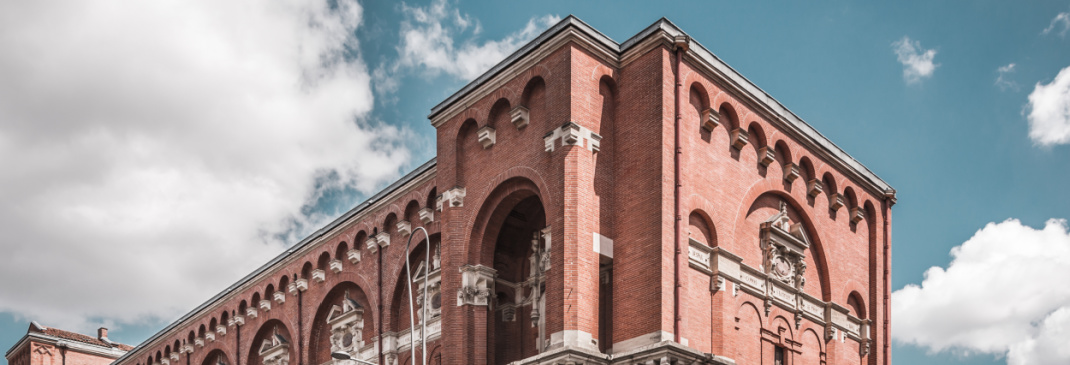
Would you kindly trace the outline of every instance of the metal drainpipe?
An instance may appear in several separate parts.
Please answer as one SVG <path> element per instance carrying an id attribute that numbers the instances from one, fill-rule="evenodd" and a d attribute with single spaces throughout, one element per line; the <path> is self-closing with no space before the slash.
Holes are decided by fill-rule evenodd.
<path id="1" fill-rule="evenodd" d="M 889 348 L 890 350 L 889 338 L 890 340 L 890 299 L 889 295 L 890 291 L 890 270 L 891 266 L 890 247 L 890 239 L 891 233 L 889 229 L 890 225 L 890 208 L 894 203 L 886 196 L 884 203 L 883 225 L 884 239 L 884 276 L 883 274 L 884 287 L 883 300 L 884 304 L 883 313 L 884 311 L 883 326 L 884 337 L 882 340 L 882 344 L 884 355 L 884 364 L 891 364 Z"/>
<path id="2" fill-rule="evenodd" d="M 235 325 L 236 339 L 236 365 L 241 365 L 241 359 L 240 336 L 242 325 Z M 232 315 L 232 319 L 233 317 L 236 315 Z M 188 355 L 187 358 L 188 360 Z"/>
<path id="3" fill-rule="evenodd" d="M 682 157 L 681 134 L 681 105 L 682 81 L 680 77 L 680 66 L 683 53 L 688 50 L 689 40 L 688 36 L 677 36 L 674 40 L 675 55 L 674 66 L 674 79 L 675 83 L 674 96 L 674 149 L 674 244 L 675 248 L 674 261 L 674 326 L 673 330 L 675 342 L 680 343 L 683 324 L 683 318 L 681 314 L 681 288 L 682 284 L 680 267 L 683 248 L 680 242 L 682 237 L 681 190 L 681 162 Z"/>
<path id="4" fill-rule="evenodd" d="M 379 311 L 379 324 L 377 327 L 379 330 L 379 364 L 383 364 L 383 288 L 383 249 L 378 249 L 379 254 L 375 256 L 377 257 L 379 262 L 379 274 L 377 280 L 379 280 L 379 301 L 378 305 Z"/>
<path id="5" fill-rule="evenodd" d="M 303 364 L 303 353 L 304 355 L 303 346 L 303 330 L 302 311 L 303 303 L 302 305 L 303 292 L 300 290 L 298 290 L 298 334 L 297 338 L 298 352 L 298 364 L 301 365 Z M 297 274 L 294 274 L 294 281 L 296 282 L 297 278 Z"/>
<path id="6" fill-rule="evenodd" d="M 56 347 L 59 348 L 61 355 L 61 365 L 65 365 L 65 358 L 66 360 L 65 354 L 68 347 L 68 343 L 61 341 L 56 344 Z"/>

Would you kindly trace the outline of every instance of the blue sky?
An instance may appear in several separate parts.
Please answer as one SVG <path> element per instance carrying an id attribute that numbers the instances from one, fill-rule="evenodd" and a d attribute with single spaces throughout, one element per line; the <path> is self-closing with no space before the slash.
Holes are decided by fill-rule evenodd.
<path id="1" fill-rule="evenodd" d="M 573 14 L 617 41 L 624 41 L 663 15 L 899 190 L 893 211 L 894 363 L 909 364 L 1065 363 L 1070 355 L 1051 350 L 1070 338 L 1070 290 L 1059 284 L 1070 280 L 1070 241 L 1065 222 L 1070 208 L 1070 1 L 881 3 L 834 1 L 819 3 L 545 1 L 541 2 L 339 2 L 333 7 L 283 1 L 277 6 L 237 1 L 221 9 L 212 3 L 173 8 L 174 3 L 116 7 L 56 2 L 0 5 L 0 78 L 0 132 L 0 162 L 16 173 L 0 178 L 0 229 L 9 233 L 0 244 L 9 257 L 0 259 L 0 348 L 7 348 L 23 335 L 29 319 L 86 332 L 107 324 L 113 339 L 135 344 L 333 217 L 434 155 L 434 134 L 426 118 L 431 107 L 558 18 Z M 33 271 L 37 280 L 20 280 Z M 198 260 L 210 251 L 216 259 Z"/>

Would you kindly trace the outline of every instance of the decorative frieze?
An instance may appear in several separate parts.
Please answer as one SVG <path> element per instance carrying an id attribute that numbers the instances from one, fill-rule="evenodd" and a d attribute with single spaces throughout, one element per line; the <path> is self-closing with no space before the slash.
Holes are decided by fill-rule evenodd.
<path id="1" fill-rule="evenodd" d="M 712 131 L 720 124 L 719 122 L 720 116 L 719 112 L 711 108 L 706 108 L 708 109 L 703 110 L 700 117 L 701 121 L 701 125 L 704 130 L 708 131 Z"/>
<path id="2" fill-rule="evenodd" d="M 410 235 L 412 230 L 411 223 L 406 220 L 401 220 L 396 223 L 397 233 L 402 237 L 406 237 Z"/>
<path id="3" fill-rule="evenodd" d="M 325 281 L 326 277 L 326 272 L 322 269 L 314 269 L 311 273 L 311 277 L 313 281 L 317 283 L 321 283 Z"/>
<path id="4" fill-rule="evenodd" d="M 759 163 L 764 166 L 768 166 L 775 161 L 775 152 L 773 148 L 769 146 L 763 146 L 758 151 L 758 155 Z"/>
<path id="5" fill-rule="evenodd" d="M 844 206 L 845 201 L 843 195 L 835 192 L 833 192 L 828 194 L 829 198 L 829 208 L 834 211 L 836 211 Z"/>
<path id="6" fill-rule="evenodd" d="M 376 242 L 378 243 L 379 247 L 384 248 L 384 249 L 389 246 L 391 242 L 390 239 L 390 235 L 388 232 L 384 231 L 382 232 L 381 232 L 375 236 Z"/>
<path id="7" fill-rule="evenodd" d="M 477 137 L 478 141 L 484 149 L 486 149 L 494 145 L 496 141 L 496 133 L 494 128 L 489 126 L 484 126 L 477 131 Z"/>
<path id="8" fill-rule="evenodd" d="M 736 128 L 731 131 L 730 140 L 731 144 L 735 149 L 740 150 L 749 142 L 749 135 L 747 131 L 740 128 Z"/>
<path id="9" fill-rule="evenodd" d="M 492 268 L 481 265 L 464 265 L 459 269 L 462 276 L 461 287 L 458 291 L 457 296 L 457 306 L 471 305 L 482 306 L 487 306 L 489 303 L 489 299 L 494 287 L 494 279 L 496 275 L 496 271 Z"/>
<path id="10" fill-rule="evenodd" d="M 434 211 L 430 208 L 423 208 L 418 211 L 418 216 L 421 222 L 425 225 L 431 224 L 434 220 Z"/>
<path id="11" fill-rule="evenodd" d="M 789 162 L 784 165 L 783 172 L 784 180 L 789 183 L 791 183 L 795 180 L 800 177 L 800 171 L 799 166 L 793 163 Z"/>
<path id="12" fill-rule="evenodd" d="M 438 211 L 442 211 L 444 204 L 449 207 L 463 207 L 463 203 L 466 192 L 465 188 L 461 187 L 454 187 L 454 188 L 447 190 L 437 197 L 436 202 L 436 207 Z"/>
<path id="13" fill-rule="evenodd" d="M 355 248 L 351 249 L 346 252 L 346 257 L 351 263 L 352 264 L 356 264 L 360 262 L 361 260 L 361 251 Z"/>
<path id="14" fill-rule="evenodd" d="M 286 301 L 285 293 L 281 291 L 282 289 L 281 287 L 280 290 L 273 293 L 273 298 L 276 303 L 281 305 Z"/>
<path id="15" fill-rule="evenodd" d="M 261 311 L 265 311 L 266 312 L 270 311 L 272 306 L 271 301 L 270 299 L 264 299 L 259 302 L 259 307 Z M 285 296 L 283 296 L 283 299 L 285 299 Z"/>
<path id="16" fill-rule="evenodd" d="M 525 128 L 529 123 L 529 111 L 525 106 L 518 105 L 512 109 L 510 113 L 511 119 L 512 124 L 519 130 Z"/>
<path id="17" fill-rule="evenodd" d="M 710 262 L 712 248 L 704 244 L 693 239 L 689 239 L 689 249 L 688 253 L 689 263 L 691 267 L 707 273 L 712 273 L 711 266 L 711 260 Z"/>
<path id="18" fill-rule="evenodd" d="M 254 319 L 258 317 L 258 312 L 257 308 L 255 306 L 246 308 L 245 315 L 250 318 Z"/>
<path id="19" fill-rule="evenodd" d="M 850 216 L 851 222 L 856 224 L 861 221 L 865 218 L 864 211 L 859 207 L 855 207 L 850 209 Z"/>
<path id="20" fill-rule="evenodd" d="M 573 146 L 580 145 L 585 142 L 587 149 L 593 152 L 598 152 L 600 149 L 601 136 L 578 124 L 570 121 L 560 127 L 551 131 L 544 136 L 544 144 L 546 152 L 554 152 L 557 140 L 561 140 L 561 146 Z"/>
<path id="21" fill-rule="evenodd" d="M 811 197 L 815 197 L 823 192 L 823 187 L 821 181 L 816 179 L 812 179 L 807 182 L 807 194 Z"/>
<path id="22" fill-rule="evenodd" d="M 335 274 L 337 274 L 343 271 L 343 264 L 342 260 L 336 259 L 334 259 L 329 262 L 328 267 L 331 272 Z"/>

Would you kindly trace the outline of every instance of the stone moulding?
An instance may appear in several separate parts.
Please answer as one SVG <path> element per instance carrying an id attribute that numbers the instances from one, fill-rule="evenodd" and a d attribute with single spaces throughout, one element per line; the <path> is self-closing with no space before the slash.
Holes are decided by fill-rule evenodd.
<path id="1" fill-rule="evenodd" d="M 257 318 L 258 316 L 258 312 L 257 308 L 255 306 L 246 308 L 246 310 L 245 315 L 250 318 Z"/>
<path id="2" fill-rule="evenodd" d="M 353 248 L 355 249 L 351 249 L 346 252 L 346 257 L 351 263 L 352 264 L 356 264 L 360 262 L 361 260 L 361 253 L 359 249 Z"/>
<path id="3" fill-rule="evenodd" d="M 853 207 L 855 208 L 851 208 L 850 212 L 851 222 L 856 224 L 864 219 L 864 211 L 859 207 Z"/>
<path id="4" fill-rule="evenodd" d="M 773 148 L 768 146 L 759 148 L 758 153 L 759 163 L 764 166 L 769 166 L 775 159 L 775 152 Z"/>
<path id="5" fill-rule="evenodd" d="M 379 246 L 384 249 L 389 246 L 391 242 L 390 239 L 390 235 L 389 233 L 384 231 L 385 232 L 381 232 L 375 236 L 375 239 Z"/>
<path id="6" fill-rule="evenodd" d="M 436 207 L 438 211 L 443 211 L 444 204 L 449 207 L 463 207 L 464 199 L 466 195 L 466 191 L 464 187 L 454 187 L 454 188 L 447 190 L 437 197 L 436 202 Z"/>
<path id="7" fill-rule="evenodd" d="M 268 299 L 264 299 L 259 302 L 259 309 L 266 312 L 271 310 L 271 301 Z M 285 298 L 284 295 L 283 298 Z"/>
<path id="8" fill-rule="evenodd" d="M 740 128 L 736 128 L 731 131 L 731 144 L 735 149 L 740 150 L 749 143 L 749 135 L 747 131 Z"/>
<path id="9" fill-rule="evenodd" d="M 486 149 L 492 146 L 496 143 L 496 133 L 494 128 L 489 126 L 484 126 L 477 131 L 477 137 L 478 141 L 484 149 Z"/>
<path id="10" fill-rule="evenodd" d="M 574 122 L 569 121 L 563 124 L 562 126 L 551 131 L 544 136 L 544 144 L 546 152 L 553 152 L 557 145 L 556 141 L 561 140 L 561 147 L 568 146 L 576 146 L 586 142 L 586 148 L 593 152 L 598 152 L 600 149 L 601 136 Z"/>
<path id="11" fill-rule="evenodd" d="M 494 289 L 496 270 L 482 265 L 465 265 L 458 269 L 462 275 L 462 283 L 457 295 L 457 306 L 471 305 L 480 306 L 485 306 L 489 305 L 489 298 Z"/>
<path id="12" fill-rule="evenodd" d="M 512 109 L 510 113 L 511 119 L 512 124 L 519 130 L 525 128 L 529 123 L 529 111 L 525 106 L 518 105 Z"/>
<path id="13" fill-rule="evenodd" d="M 401 220 L 396 223 L 396 227 L 398 232 L 402 237 L 406 237 L 410 235 L 412 230 L 412 227 L 410 222 L 406 220 Z"/>
<path id="14" fill-rule="evenodd" d="M 378 245 L 374 236 L 370 236 L 365 242 L 365 246 L 371 254 L 372 253 L 376 253 L 378 249 Z"/>
<path id="15" fill-rule="evenodd" d="M 695 242 L 690 245 L 689 263 L 692 268 L 711 276 L 712 281 L 722 280 L 730 282 L 746 293 L 789 312 L 799 313 L 800 318 L 805 318 L 818 325 L 826 327 L 827 331 L 838 331 L 848 338 L 864 343 L 869 339 L 869 321 L 852 316 L 847 308 L 835 303 L 822 301 L 769 276 L 760 270 L 742 263 L 742 258 L 719 247 L 707 247 L 700 243 Z M 704 264 L 707 253 L 709 265 Z M 711 292 L 715 288 L 711 284 Z"/>
<path id="16" fill-rule="evenodd" d="M 815 197 L 823 192 L 823 188 L 821 182 L 816 179 L 812 179 L 807 182 L 807 194 L 811 197 Z"/>
<path id="17" fill-rule="evenodd" d="M 701 116 L 702 128 L 707 131 L 712 131 L 720 124 L 719 120 L 720 116 L 719 112 L 711 108 L 707 108 L 703 110 Z"/>
<path id="18" fill-rule="evenodd" d="M 425 207 L 419 210 L 418 215 L 421 222 L 425 225 L 431 224 L 434 220 L 434 210 Z"/>
<path id="19" fill-rule="evenodd" d="M 322 269 L 314 269 L 311 273 L 312 280 L 317 283 L 321 283 L 325 281 L 326 276 L 326 272 Z"/>
<path id="20" fill-rule="evenodd" d="M 205 345 L 205 339 L 201 337 L 198 337 L 194 339 L 194 344 L 198 347 L 204 347 Z"/>
<path id="21" fill-rule="evenodd" d="M 800 177 L 800 170 L 798 166 L 793 163 L 789 162 L 784 165 L 783 175 L 786 182 L 791 183 L 795 180 Z"/>
<path id="22" fill-rule="evenodd" d="M 282 289 L 280 288 L 280 291 L 277 291 L 273 293 L 273 298 L 277 304 L 282 304 L 286 301 L 285 293 L 281 291 Z"/>
<path id="23" fill-rule="evenodd" d="M 342 260 L 338 259 L 334 259 L 330 261 L 328 265 L 329 269 L 332 273 L 336 274 L 340 273 L 343 269 L 343 264 Z"/>
<path id="24" fill-rule="evenodd" d="M 829 203 L 829 208 L 834 211 L 836 211 L 844 206 L 844 199 L 843 195 L 834 192 L 828 194 L 830 202 Z"/>

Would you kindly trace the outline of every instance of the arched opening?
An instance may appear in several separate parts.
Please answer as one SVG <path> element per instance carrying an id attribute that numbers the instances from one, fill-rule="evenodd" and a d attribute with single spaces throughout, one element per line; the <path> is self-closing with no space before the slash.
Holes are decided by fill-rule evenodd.
<path id="1" fill-rule="evenodd" d="M 786 194 L 778 191 L 770 191 L 762 194 L 753 202 L 748 210 L 742 230 L 758 233 L 759 239 L 735 244 L 728 250 L 742 257 L 745 264 L 754 268 L 761 268 L 772 278 L 822 300 L 830 300 L 827 270 L 828 266 L 820 240 L 810 217 L 806 215 L 806 210 L 798 206 L 796 201 Z"/>
<path id="2" fill-rule="evenodd" d="M 847 306 L 850 311 L 849 315 L 850 314 L 857 317 L 861 319 L 867 319 L 867 313 L 864 300 L 860 294 L 856 291 L 852 291 L 849 295 L 847 299 Z"/>
<path id="3" fill-rule="evenodd" d="M 544 80 L 540 77 L 536 76 L 527 82 L 520 100 L 520 106 L 525 107 L 528 111 L 528 125 L 537 127 L 534 130 L 542 130 L 543 127 L 541 123 L 547 118 L 544 106 L 546 90 L 546 86 Z"/>
<path id="4" fill-rule="evenodd" d="M 317 259 L 317 263 L 316 268 L 325 272 L 329 269 L 329 264 L 331 259 L 331 255 L 327 252 L 322 252 Z"/>
<path id="5" fill-rule="evenodd" d="M 437 186 L 436 188 L 432 188 L 427 197 L 426 203 L 425 207 L 431 209 L 435 209 L 437 194 Z"/>
<path id="6" fill-rule="evenodd" d="M 411 200 L 407 205 L 404 212 L 403 220 L 410 222 L 413 227 L 420 226 L 419 221 L 418 212 L 420 208 L 419 203 L 415 200 Z"/>
<path id="7" fill-rule="evenodd" d="M 247 365 L 284 365 L 296 363 L 297 355 L 293 339 L 287 327 L 280 321 L 276 319 L 272 319 L 265 322 L 257 331 L 250 345 Z"/>
<path id="8" fill-rule="evenodd" d="M 375 354 L 370 358 L 361 357 L 362 352 L 372 353 L 367 350 L 374 346 L 375 329 L 373 322 L 375 318 L 372 307 L 364 291 L 356 283 L 345 281 L 334 286 L 320 303 L 313 319 L 308 355 L 311 364 L 325 364 L 331 361 L 331 353 L 338 351 L 345 352 L 358 359 L 371 361 L 375 361 Z"/>
<path id="9" fill-rule="evenodd" d="M 411 270 L 411 282 L 403 266 L 399 271 L 392 302 L 390 322 L 388 327 L 391 331 L 400 332 L 408 331 L 413 323 L 419 330 L 426 319 L 429 330 L 428 338 L 433 338 L 437 333 L 433 332 L 435 327 L 442 328 L 435 324 L 441 320 L 441 311 L 443 304 L 441 290 L 440 234 L 436 234 L 430 236 L 431 248 L 430 257 L 427 256 L 428 240 L 420 235 L 421 240 L 413 246 L 408 257 Z M 427 301 L 423 301 L 425 276 L 427 283 Z M 421 357 L 419 343 L 417 343 L 417 359 Z M 410 291 L 412 291 L 412 311 L 410 315 Z"/>
<path id="10" fill-rule="evenodd" d="M 708 218 L 704 212 L 697 210 L 691 213 L 689 217 L 689 238 L 693 239 L 701 243 L 714 248 L 716 245 L 715 236 L 711 227 L 707 222 Z"/>
<path id="11" fill-rule="evenodd" d="M 495 129 L 500 128 L 508 123 L 507 121 L 509 117 L 510 105 L 509 100 L 502 98 L 497 100 L 491 108 L 488 115 L 487 126 Z"/>
<path id="12" fill-rule="evenodd" d="M 483 237 L 485 247 L 493 247 L 493 267 L 497 274 L 497 282 L 492 295 L 496 305 L 488 320 L 488 358 L 491 364 L 505 364 L 537 354 L 540 330 L 545 337 L 545 278 L 546 272 L 537 268 L 549 265 L 545 251 L 549 248 L 542 239 L 546 225 L 545 209 L 539 196 L 530 191 L 523 190 L 515 192 L 500 202 L 493 212 Z M 536 313 L 532 315 L 533 307 Z"/>
<path id="13" fill-rule="evenodd" d="M 478 145 L 476 138 L 476 133 L 478 126 L 474 119 L 469 119 L 464 121 L 459 129 L 455 144 L 455 155 L 456 167 L 455 186 L 460 187 L 465 186 L 466 161 L 471 153 L 475 153 Z"/>
<path id="14" fill-rule="evenodd" d="M 313 269 L 313 266 L 311 262 L 306 261 L 302 267 L 300 277 L 302 279 L 309 280 L 311 277 L 311 273 Z"/>
<path id="15" fill-rule="evenodd" d="M 204 365 L 229 365 L 233 364 L 222 350 L 217 349 L 212 351 L 207 355 L 204 358 L 201 364 Z"/>
<path id="16" fill-rule="evenodd" d="M 345 241 L 341 241 L 338 245 L 335 251 L 335 259 L 344 261 L 346 258 L 346 254 L 348 250 L 348 245 Z"/>
<path id="17" fill-rule="evenodd" d="M 782 166 L 792 163 L 792 159 L 790 149 L 786 143 L 782 140 L 778 140 L 774 145 L 774 149 L 776 157 L 777 162 Z"/>

